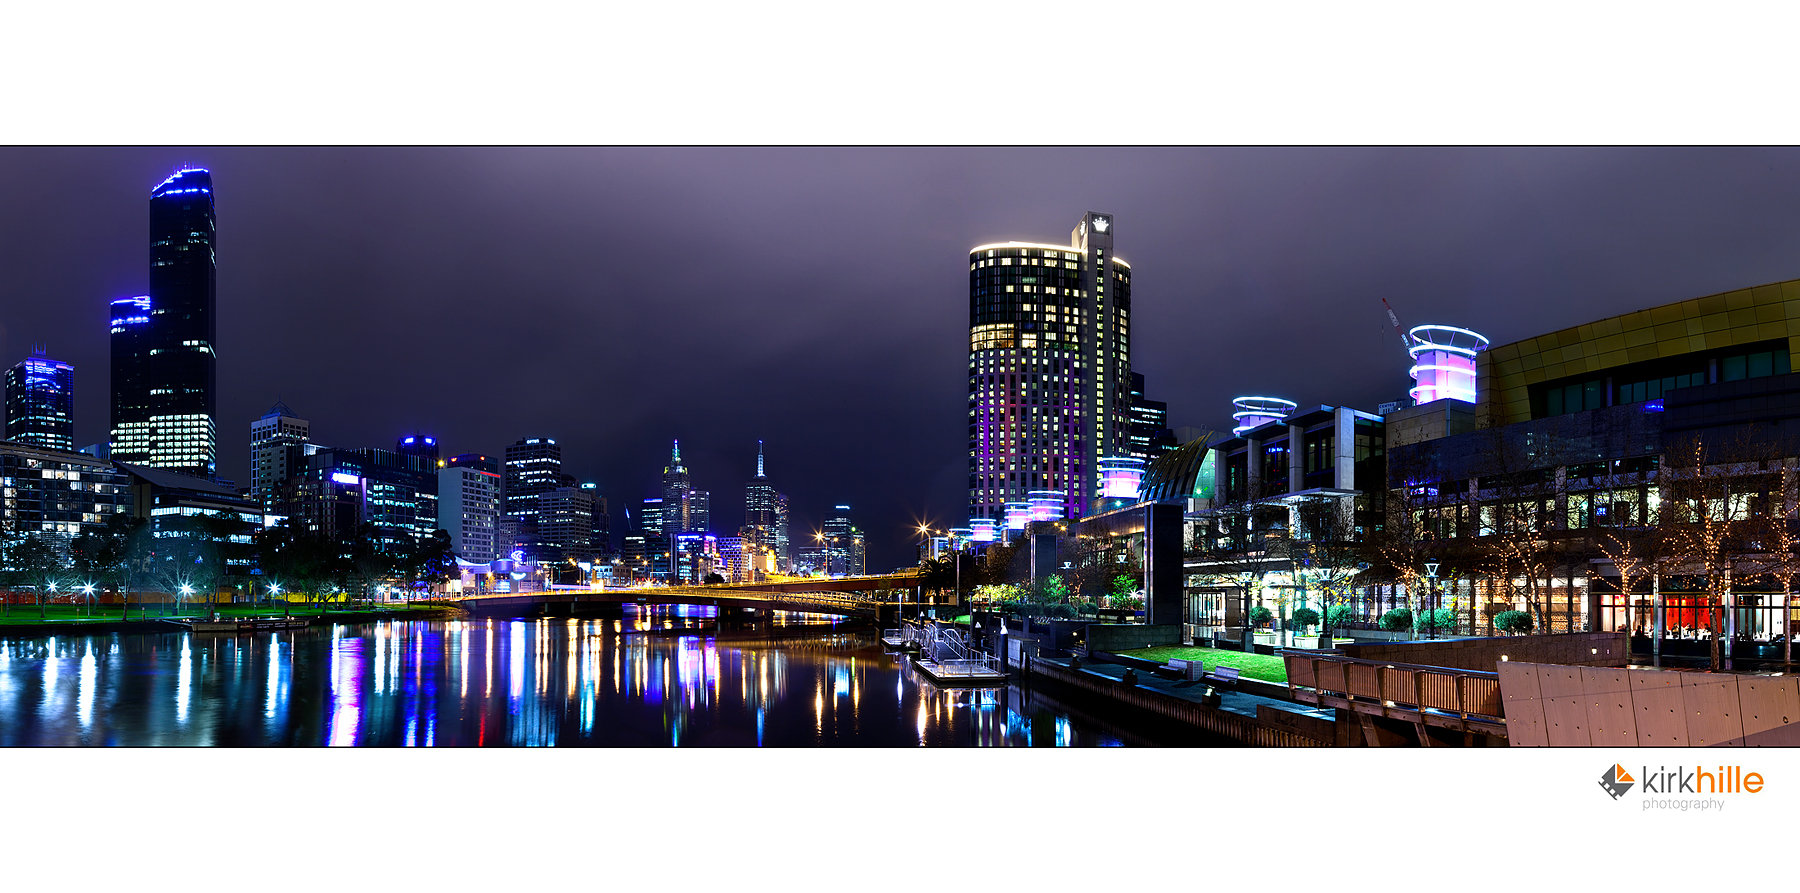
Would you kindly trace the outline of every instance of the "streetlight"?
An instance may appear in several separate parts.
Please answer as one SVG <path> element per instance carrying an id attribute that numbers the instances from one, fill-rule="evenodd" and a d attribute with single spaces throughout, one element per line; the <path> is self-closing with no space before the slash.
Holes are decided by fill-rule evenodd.
<path id="1" fill-rule="evenodd" d="M 179 587 L 179 594 L 184 598 L 191 595 L 193 590 L 191 586 L 187 584 L 184 584 Z"/>
<path id="2" fill-rule="evenodd" d="M 1428 638 L 1436 639 L 1436 618 L 1434 610 L 1436 602 L 1437 577 L 1439 562 L 1435 561 L 1425 562 L 1426 576 L 1428 580 L 1427 613 L 1430 623 L 1428 630 Z"/>
<path id="3" fill-rule="evenodd" d="M 92 598 L 96 587 L 91 582 L 86 584 L 82 587 L 82 591 L 88 597 L 88 616 L 92 617 Z"/>

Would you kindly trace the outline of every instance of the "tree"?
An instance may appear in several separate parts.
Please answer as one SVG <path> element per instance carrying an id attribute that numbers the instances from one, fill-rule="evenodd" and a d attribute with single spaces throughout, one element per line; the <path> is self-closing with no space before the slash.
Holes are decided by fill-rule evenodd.
<path id="1" fill-rule="evenodd" d="M 258 536 L 259 561 L 267 586 L 277 586 L 281 593 L 298 592 L 304 594 L 304 603 L 309 606 L 322 601 L 322 595 L 338 577 L 340 558 L 336 543 L 330 539 L 305 529 L 292 526 L 290 521 L 266 530 Z"/>
<path id="2" fill-rule="evenodd" d="M 409 591 L 421 583 L 429 587 L 443 584 L 458 573 L 452 541 L 447 531 L 440 529 L 434 531 L 430 536 L 419 539 L 400 562 L 400 570 Z M 715 573 L 708 575 L 708 583 L 714 577 L 719 577 L 719 582 L 724 583 L 723 577 Z"/>
<path id="3" fill-rule="evenodd" d="M 196 593 L 210 590 L 218 578 L 214 546 L 201 533 L 194 517 L 188 516 L 170 516 L 161 532 L 166 535 L 156 537 L 147 564 L 147 578 L 152 586 L 171 594 L 175 613 L 180 613 L 184 601 Z"/>
<path id="4" fill-rule="evenodd" d="M 1276 522 L 1286 516 L 1285 508 L 1244 501 L 1220 504 L 1195 523 L 1185 556 L 1196 561 L 1199 575 L 1240 591 L 1245 611 L 1253 607 L 1265 574 L 1288 565 L 1287 557 L 1290 540 Z"/>
<path id="5" fill-rule="evenodd" d="M 1321 639 L 1329 644 L 1332 625 L 1348 613 L 1348 603 L 1354 591 L 1355 578 L 1367 568 L 1369 553 L 1354 523 L 1353 503 L 1342 497 L 1325 496 L 1301 500 L 1294 508 L 1296 542 L 1289 554 L 1296 582 L 1303 582 L 1318 598 L 1323 624 L 1320 630 Z M 1342 606 L 1345 611 L 1333 611 Z"/>
<path id="6" fill-rule="evenodd" d="M 1715 448 L 1698 436 L 1668 451 L 1659 473 L 1662 518 L 1680 559 L 1704 578 L 1710 631 L 1710 664 L 1713 669 L 1729 668 L 1729 650 L 1721 657 L 1721 637 L 1728 643 L 1734 638 L 1732 629 L 1721 629 L 1722 609 L 1729 605 L 1733 587 L 1732 578 L 1740 563 L 1758 549 L 1759 520 L 1771 517 L 1771 501 L 1779 498 L 1779 486 L 1762 473 L 1765 460 L 1779 461 L 1779 450 L 1767 455 L 1745 435 L 1724 448 Z"/>
<path id="7" fill-rule="evenodd" d="M 69 561 L 63 546 L 50 534 L 35 531 L 14 543 L 7 562 L 19 575 L 19 579 L 33 590 L 35 600 L 40 609 L 40 619 L 45 619 L 47 601 L 51 594 L 66 584 L 69 570 Z"/>

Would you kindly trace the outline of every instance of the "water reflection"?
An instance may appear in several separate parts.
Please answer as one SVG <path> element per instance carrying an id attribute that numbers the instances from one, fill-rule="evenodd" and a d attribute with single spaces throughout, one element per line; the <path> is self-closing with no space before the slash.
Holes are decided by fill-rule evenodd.
<path id="1" fill-rule="evenodd" d="M 940 690 L 879 648 L 872 638 L 823 624 L 721 630 L 705 608 L 680 611 L 630 612 L 624 620 L 476 620 L 334 625 L 248 636 L 172 633 L 0 641 L 0 744 L 183 744 L 348 746 L 597 745 L 630 746 L 1080 746 L 1151 743 L 1116 731 L 1025 689 Z M 864 689 L 895 694 L 863 700 Z"/>

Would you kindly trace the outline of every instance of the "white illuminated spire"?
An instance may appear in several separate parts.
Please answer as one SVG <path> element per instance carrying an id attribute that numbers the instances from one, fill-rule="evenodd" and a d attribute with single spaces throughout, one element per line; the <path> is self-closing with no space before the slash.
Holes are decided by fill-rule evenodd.
<path id="1" fill-rule="evenodd" d="M 764 468 L 763 441 L 758 440 L 758 450 L 756 478 L 761 479 L 765 478 Z"/>

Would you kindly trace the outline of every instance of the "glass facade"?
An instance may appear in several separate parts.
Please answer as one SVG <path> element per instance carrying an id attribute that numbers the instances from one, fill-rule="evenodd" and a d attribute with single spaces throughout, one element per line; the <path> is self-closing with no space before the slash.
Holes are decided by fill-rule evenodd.
<path id="1" fill-rule="evenodd" d="M 60 450 L 73 451 L 73 373 L 70 365 L 46 357 L 39 353 L 6 370 L 4 383 L 6 417 L 5 440 Z"/>
<path id="2" fill-rule="evenodd" d="M 128 511 L 132 508 L 131 477 L 117 470 L 112 464 L 83 454 L 52 450 L 24 444 L 0 444 L 0 522 L 0 527 L 22 534 L 41 533 L 56 535 L 61 542 L 80 534 L 85 526 L 98 529 L 114 513 Z"/>
<path id="3" fill-rule="evenodd" d="M 562 487 L 575 485 L 574 479 L 562 472 L 562 450 L 553 438 L 522 438 L 506 448 L 504 480 L 504 514 L 520 525 L 521 535 L 525 535 L 527 527 L 536 523 L 539 513 L 539 499 L 541 495 Z"/>
<path id="4" fill-rule="evenodd" d="M 1089 513 L 1099 492 L 1098 459 L 1131 454 L 1130 267 L 1113 256 L 1112 216 L 1089 212 L 1075 229 L 1068 246 L 1016 242 L 980 246 L 970 252 L 969 455 L 969 518 L 1004 520 L 1006 503 L 1025 501 L 1031 491 L 1055 489 L 1066 494 L 1062 515 L 1075 518 Z"/>
<path id="5" fill-rule="evenodd" d="M 110 321 L 112 373 L 111 451 L 115 460 L 207 478 L 216 474 L 216 334 L 215 219 L 212 181 L 207 170 L 186 168 L 155 187 L 150 200 L 150 295 L 113 301 Z"/>

